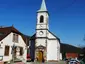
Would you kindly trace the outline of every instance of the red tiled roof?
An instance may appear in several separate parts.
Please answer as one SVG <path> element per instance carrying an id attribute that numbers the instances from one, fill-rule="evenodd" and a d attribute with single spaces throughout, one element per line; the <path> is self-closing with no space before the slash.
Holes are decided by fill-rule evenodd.
<path id="1" fill-rule="evenodd" d="M 10 27 L 1 27 L 0 29 L 0 33 L 2 33 L 2 35 L 0 35 L 0 41 L 3 39 L 12 32 L 15 33 L 16 33 L 22 36 L 22 37 L 26 44 L 27 44 L 26 41 L 28 38 L 16 29 L 12 26 Z"/>

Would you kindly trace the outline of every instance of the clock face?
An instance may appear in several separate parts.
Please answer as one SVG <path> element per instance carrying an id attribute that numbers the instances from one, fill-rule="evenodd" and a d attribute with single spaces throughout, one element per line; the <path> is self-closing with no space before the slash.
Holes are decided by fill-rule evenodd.
<path id="1" fill-rule="evenodd" d="M 43 31 L 40 31 L 39 34 L 42 35 L 43 35 Z"/>

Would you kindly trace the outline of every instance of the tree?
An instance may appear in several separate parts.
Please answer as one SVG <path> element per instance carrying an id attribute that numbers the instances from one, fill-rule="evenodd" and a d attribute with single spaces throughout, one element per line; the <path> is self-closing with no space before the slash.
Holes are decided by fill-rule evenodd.
<path id="1" fill-rule="evenodd" d="M 82 50 L 84 55 L 83 58 L 84 63 L 85 61 L 85 47 L 82 48 Z"/>

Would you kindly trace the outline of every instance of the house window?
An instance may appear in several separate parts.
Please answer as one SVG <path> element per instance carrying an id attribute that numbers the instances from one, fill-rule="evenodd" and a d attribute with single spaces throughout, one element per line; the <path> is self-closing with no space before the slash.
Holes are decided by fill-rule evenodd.
<path id="1" fill-rule="evenodd" d="M 20 47 L 20 56 L 24 55 L 23 54 L 23 49 L 24 48 Z"/>
<path id="2" fill-rule="evenodd" d="M 44 22 L 44 18 L 41 14 L 40 19 L 40 23 L 43 23 Z"/>
<path id="3" fill-rule="evenodd" d="M 9 56 L 9 51 L 10 47 L 9 46 L 5 46 L 5 50 L 4 54 L 5 56 Z"/>
<path id="4" fill-rule="evenodd" d="M 13 42 L 18 42 L 18 34 L 13 34 Z"/>

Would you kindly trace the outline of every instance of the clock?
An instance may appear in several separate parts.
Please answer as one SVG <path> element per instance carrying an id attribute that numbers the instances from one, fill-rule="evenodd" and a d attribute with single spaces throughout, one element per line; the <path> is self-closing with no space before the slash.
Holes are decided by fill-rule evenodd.
<path id="1" fill-rule="evenodd" d="M 42 35 L 43 35 L 43 31 L 40 31 L 39 34 Z"/>

